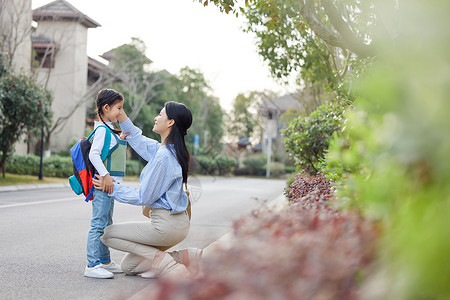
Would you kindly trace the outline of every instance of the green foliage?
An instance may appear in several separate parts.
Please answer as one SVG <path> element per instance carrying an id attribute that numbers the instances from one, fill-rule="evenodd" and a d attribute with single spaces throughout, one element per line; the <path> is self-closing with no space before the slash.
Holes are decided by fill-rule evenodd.
<path id="1" fill-rule="evenodd" d="M 238 163 L 236 159 L 235 158 L 224 155 L 219 155 L 214 159 L 215 161 L 218 169 L 219 175 L 225 175 L 231 172 L 232 172 L 233 168 L 237 167 Z"/>
<path id="2" fill-rule="evenodd" d="M 215 160 L 212 158 L 208 156 L 204 155 L 199 155 L 195 158 L 197 158 L 198 164 L 197 168 L 194 172 L 198 174 L 213 175 L 217 169 L 217 165 Z"/>
<path id="3" fill-rule="evenodd" d="M 261 102 L 257 92 L 252 92 L 247 95 L 241 94 L 237 95 L 233 102 L 233 106 L 229 116 L 228 125 L 228 134 L 233 137 L 237 140 L 242 137 L 251 138 L 258 126 L 262 126 L 261 125 L 257 109 Z"/>
<path id="4" fill-rule="evenodd" d="M 256 154 L 257 155 L 252 155 L 244 159 L 243 163 L 245 167 L 249 170 L 252 175 L 261 175 L 265 173 L 265 169 L 267 159 L 264 155 Z"/>
<path id="5" fill-rule="evenodd" d="M 52 98 L 50 92 L 42 88 L 33 82 L 32 78 L 24 75 L 15 75 L 9 70 L 0 77 L 0 133 L 0 151 L 1 155 L 0 160 L 0 169 L 4 170 L 6 160 L 10 153 L 14 144 L 19 138 L 24 133 L 31 130 L 48 126 L 51 120 L 51 102 Z M 0 69 L 5 69 L 2 65 Z"/>
<path id="6" fill-rule="evenodd" d="M 299 117 L 291 121 L 287 128 L 282 131 L 285 137 L 284 139 L 286 147 L 286 151 L 290 153 L 294 158 L 296 165 L 310 174 L 314 175 L 320 170 L 320 162 L 324 157 L 325 152 L 328 148 L 330 138 L 334 132 L 339 131 L 343 125 L 343 106 L 338 104 L 321 105 L 317 110 L 307 117 Z"/>
<path id="7" fill-rule="evenodd" d="M 450 299 L 450 287 L 447 282 L 450 277 L 450 263 L 447 256 L 450 251 L 450 228 L 449 224 L 450 202 L 450 161 L 448 157 L 450 150 L 448 131 L 450 127 L 449 111 L 450 75 L 448 71 L 450 42 L 448 28 L 450 24 L 447 13 L 450 8 L 449 1 L 410 1 L 403 3 L 396 19 L 400 25 L 395 47 L 388 41 L 378 45 L 379 54 L 368 77 L 358 84 L 360 99 L 355 102 L 356 108 L 348 117 L 348 123 L 344 133 L 345 139 L 335 140 L 327 158 L 327 166 L 339 178 L 343 178 L 343 185 L 339 191 L 339 197 L 363 209 L 366 214 L 380 221 L 384 234 L 378 250 L 381 263 L 386 275 L 383 299 Z M 421 17 L 422 23 L 414 22 Z"/>
<path id="8" fill-rule="evenodd" d="M 269 165 L 270 169 L 270 173 L 271 177 L 275 177 L 276 178 L 280 177 L 285 174 L 285 167 L 283 163 L 277 162 L 271 162 Z"/>
<path id="9" fill-rule="evenodd" d="M 225 175 L 233 171 L 233 167 L 234 168 L 238 166 L 237 160 L 232 157 L 220 154 L 215 157 L 213 157 L 206 155 L 200 155 L 196 156 L 197 164 L 197 168 L 191 172 L 193 173 L 206 175 Z"/>
<path id="10" fill-rule="evenodd" d="M 203 74 L 198 70 L 192 69 L 188 67 L 183 67 L 177 75 L 160 74 L 164 79 L 162 84 L 158 88 L 158 95 L 150 105 L 151 109 L 154 110 L 156 115 L 162 107 L 166 101 L 175 101 L 183 103 L 188 106 L 193 115 L 193 123 L 186 137 L 186 142 L 191 152 L 193 152 L 193 142 L 195 133 L 199 135 L 201 145 L 206 145 L 208 154 L 211 156 L 220 149 L 221 144 L 220 141 L 223 135 L 223 118 L 225 113 L 220 104 L 219 100 L 211 95 L 211 90 Z M 148 118 L 148 115 L 144 114 L 138 118 Z M 205 135 L 207 139 L 206 144 L 204 140 Z M 153 115 L 151 121 L 153 123 Z"/>
<path id="11" fill-rule="evenodd" d="M 143 165 L 147 162 L 143 161 L 142 161 L 141 165 L 140 165 L 138 160 L 135 160 L 127 159 L 126 164 L 126 176 L 139 176 L 141 171 L 145 165 Z"/>
<path id="12" fill-rule="evenodd" d="M 24 175 L 38 175 L 40 166 L 40 157 L 35 155 L 13 155 L 8 158 L 6 165 L 6 170 L 8 173 Z M 70 157 L 50 156 L 52 157 L 43 157 L 43 176 L 48 177 L 59 177 L 63 178 L 73 175 L 73 164 Z"/>
<path id="13" fill-rule="evenodd" d="M 40 157 L 35 155 L 11 155 L 6 162 L 6 171 L 11 174 L 28 175 L 39 175 L 40 161 Z M 57 177 L 64 178 L 73 175 L 73 163 L 71 157 L 67 156 L 52 156 L 43 158 L 43 177 Z M 139 163 L 137 160 L 127 160 L 126 173 L 127 176 L 136 176 L 140 174 Z"/>

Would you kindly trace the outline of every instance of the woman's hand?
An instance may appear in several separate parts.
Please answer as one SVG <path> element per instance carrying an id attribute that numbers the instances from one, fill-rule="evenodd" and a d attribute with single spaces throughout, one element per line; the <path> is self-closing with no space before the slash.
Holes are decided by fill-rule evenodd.
<path id="1" fill-rule="evenodd" d="M 122 132 L 120 136 L 120 139 L 125 140 L 126 140 L 126 137 L 131 133 L 127 132 L 129 133 L 124 133 Z"/>
<path id="2" fill-rule="evenodd" d="M 113 192 L 113 183 L 115 180 L 108 174 L 106 174 L 103 178 L 102 191 L 106 191 L 109 195 L 110 194 Z"/>
<path id="3" fill-rule="evenodd" d="M 92 180 L 93 184 L 95 188 L 95 189 L 102 190 L 103 184 L 103 177 L 97 178 L 99 177 L 95 177 L 98 175 L 95 175 Z"/>
<path id="4" fill-rule="evenodd" d="M 106 190 L 110 195 L 113 191 L 113 183 L 115 180 L 108 174 L 103 177 L 97 178 L 99 177 L 94 176 L 94 177 L 92 180 L 95 189 L 96 189 L 104 191 Z M 109 177 L 109 178 L 111 181 L 111 188 L 110 190 L 106 189 L 105 179 L 109 179 L 105 177 Z"/>
<path id="5" fill-rule="evenodd" d="M 121 114 L 120 114 L 118 119 L 119 123 L 122 123 L 123 122 L 128 118 L 124 110 L 122 110 Z"/>

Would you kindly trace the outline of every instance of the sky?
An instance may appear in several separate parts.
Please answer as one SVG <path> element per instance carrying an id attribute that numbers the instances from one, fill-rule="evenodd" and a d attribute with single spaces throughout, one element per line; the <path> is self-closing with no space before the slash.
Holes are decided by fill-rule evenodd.
<path id="1" fill-rule="evenodd" d="M 259 91 L 270 90 L 277 92 L 281 95 L 288 93 L 293 89 L 281 85 L 271 78 L 269 69 L 257 52 L 254 35 L 242 32 L 241 28 L 245 19 L 222 13 L 213 4 L 206 7 L 194 0 L 67 0 L 76 8 L 99 23 L 101 27 L 89 29 L 88 34 L 88 55 L 95 59 L 100 59 L 98 56 L 120 45 L 131 42 L 131 37 L 138 37 L 144 41 L 147 47 L 146 55 L 153 61 L 152 69 L 156 71 L 165 69 L 173 74 L 177 74 L 181 68 L 186 66 L 201 71 L 213 90 L 212 95 L 218 97 L 223 108 L 229 111 L 237 94 L 255 90 Z M 52 2 L 48 0 L 31 0 L 33 9 Z"/>

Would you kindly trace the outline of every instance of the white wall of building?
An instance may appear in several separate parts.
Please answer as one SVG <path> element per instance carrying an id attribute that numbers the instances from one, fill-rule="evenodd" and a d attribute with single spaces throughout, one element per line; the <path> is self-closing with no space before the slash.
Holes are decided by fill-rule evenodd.
<path id="1" fill-rule="evenodd" d="M 87 28 L 79 23 L 72 21 L 40 21 L 38 25 L 37 32 L 46 36 L 59 45 L 59 50 L 56 54 L 54 68 L 51 69 L 43 68 L 38 72 L 38 81 L 52 91 L 54 97 L 52 105 L 52 110 L 54 113 L 53 120 L 55 121 L 60 117 L 70 116 L 67 121 L 52 134 L 50 142 L 50 149 L 53 151 L 65 150 L 74 140 L 78 140 L 84 134 L 86 110 L 86 103 L 79 104 L 86 92 L 87 86 L 88 59 L 87 54 Z"/>

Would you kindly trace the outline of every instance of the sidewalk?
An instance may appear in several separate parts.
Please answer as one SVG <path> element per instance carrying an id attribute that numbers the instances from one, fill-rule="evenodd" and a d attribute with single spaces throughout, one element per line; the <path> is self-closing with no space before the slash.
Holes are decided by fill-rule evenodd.
<path id="1" fill-rule="evenodd" d="M 230 231 L 206 247 L 204 248 L 202 258 L 206 258 L 214 253 L 217 248 L 224 249 L 231 247 L 235 243 L 233 237 L 233 233 Z M 152 285 L 153 281 L 149 280 L 149 285 L 145 288 L 136 293 L 127 299 L 130 300 L 139 300 L 156 299 L 157 294 L 159 291 Z M 284 209 L 288 206 L 288 202 L 284 195 L 282 194 L 268 204 L 268 208 L 276 211 L 280 211 Z M 174 279 L 178 279 L 183 278 L 187 276 L 188 272 L 184 266 L 180 265 L 172 271 L 164 276 L 165 278 Z"/>

